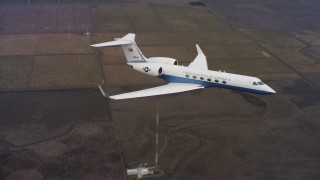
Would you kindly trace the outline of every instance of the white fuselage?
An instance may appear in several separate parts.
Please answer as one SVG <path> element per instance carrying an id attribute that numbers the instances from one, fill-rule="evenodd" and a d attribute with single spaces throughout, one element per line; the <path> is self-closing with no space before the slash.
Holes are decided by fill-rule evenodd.
<path id="1" fill-rule="evenodd" d="M 154 57 L 146 58 L 137 46 L 135 40 L 135 34 L 130 33 L 121 38 L 118 38 L 113 41 L 91 45 L 94 47 L 103 47 L 119 45 L 122 46 L 128 64 L 134 69 L 145 74 L 161 78 L 168 82 L 168 84 L 152 88 L 132 92 L 109 96 L 105 90 L 99 85 L 99 88 L 103 95 L 112 99 L 125 99 L 143 97 L 160 95 L 184 92 L 209 87 L 215 87 L 260 94 L 274 94 L 275 91 L 259 79 L 255 77 L 234 74 L 218 71 L 214 71 L 208 70 L 208 66 L 206 57 L 197 43 L 196 45 L 197 55 L 193 61 L 187 67 L 183 66 L 178 66 L 178 61 L 175 59 L 167 57 Z"/>
<path id="2" fill-rule="evenodd" d="M 170 83 L 183 83 L 198 84 L 204 87 L 215 87 L 247 92 L 259 94 L 273 94 L 276 92 L 271 88 L 265 84 L 259 79 L 255 77 L 241 75 L 228 73 L 219 71 L 205 70 L 192 68 L 183 66 L 163 64 L 159 63 L 127 63 L 134 69 L 145 74 L 153 76 L 157 76 L 161 78 Z"/>

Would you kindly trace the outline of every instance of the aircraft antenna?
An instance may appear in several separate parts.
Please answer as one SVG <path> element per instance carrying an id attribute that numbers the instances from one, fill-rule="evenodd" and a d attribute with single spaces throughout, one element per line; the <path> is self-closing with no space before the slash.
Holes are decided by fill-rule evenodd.
<path id="1" fill-rule="evenodd" d="M 89 36 L 91 33 L 89 32 L 89 28 L 87 28 L 87 32 L 86 30 L 85 35 Z"/>
<path id="2" fill-rule="evenodd" d="M 148 166 L 148 164 L 140 164 L 137 168 L 131 169 L 127 169 L 127 175 L 137 175 L 138 179 L 145 177 L 158 177 L 163 176 L 164 172 L 163 171 L 159 169 L 158 164 L 159 157 L 158 148 L 158 137 L 159 127 L 158 129 L 159 123 L 159 110 L 160 106 L 158 102 L 156 104 L 156 141 L 155 146 L 156 144 L 155 151 L 155 166 L 153 167 Z"/>
<path id="3" fill-rule="evenodd" d="M 155 168 L 158 168 L 158 134 L 159 118 L 159 103 L 157 103 L 156 112 L 156 146 L 155 150 L 156 148 L 155 159 Z"/>

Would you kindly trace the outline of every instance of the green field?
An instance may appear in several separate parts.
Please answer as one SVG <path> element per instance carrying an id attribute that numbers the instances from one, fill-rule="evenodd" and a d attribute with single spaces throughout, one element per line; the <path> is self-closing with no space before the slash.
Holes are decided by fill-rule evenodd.
<path id="1" fill-rule="evenodd" d="M 213 70 L 225 70 L 229 72 L 251 75 L 278 73 L 289 73 L 293 71 L 277 59 L 278 58 L 302 73 L 320 71 L 317 64 L 320 50 L 317 45 L 319 33 L 305 32 L 291 34 L 282 32 L 244 30 L 240 31 L 234 30 L 219 17 L 209 10 L 187 8 L 158 5 L 114 4 L 107 5 L 90 5 L 93 27 L 91 36 L 86 36 L 79 34 L 36 34 L 2 35 L 0 44 L 3 48 L 0 52 L 4 66 L 1 71 L 3 72 L 1 87 L 8 90 L 12 87 L 27 88 L 47 88 L 89 86 L 93 86 L 102 79 L 99 74 L 104 74 L 110 85 L 115 85 L 117 80 L 133 85 L 161 83 L 158 81 L 154 81 L 149 77 L 142 81 L 144 75 L 138 75 L 130 70 L 123 70 L 121 65 L 126 65 L 126 60 L 120 47 L 100 48 L 91 48 L 90 44 L 99 43 L 112 40 L 117 37 L 121 37 L 130 32 L 136 33 L 136 40 L 143 53 L 148 57 L 162 56 L 176 58 L 182 64 L 186 65 L 194 59 L 196 55 L 195 44 L 199 44 L 207 57 L 209 66 Z M 15 73 L 18 60 L 10 61 L 17 58 L 32 67 L 18 72 L 24 74 L 22 80 L 9 75 Z M 313 44 L 304 51 L 300 51 L 304 46 L 303 41 Z M 10 81 L 15 82 L 14 86 L 10 85 Z M 128 81 L 125 77 L 131 77 Z M 70 78 L 64 80 L 65 76 Z M 103 67 L 98 68 L 102 63 Z M 272 57 L 274 54 L 277 58 Z M 257 43 L 263 47 L 262 49 Z"/>

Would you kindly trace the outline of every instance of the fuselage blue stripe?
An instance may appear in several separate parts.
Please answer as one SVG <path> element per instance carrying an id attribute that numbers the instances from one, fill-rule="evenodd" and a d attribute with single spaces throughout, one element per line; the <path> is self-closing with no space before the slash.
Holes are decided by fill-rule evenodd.
<path id="1" fill-rule="evenodd" d="M 247 92 L 259 94 L 273 94 L 270 92 L 254 89 L 240 87 L 224 84 L 217 83 L 213 82 L 203 81 L 194 79 L 178 77 L 164 74 L 163 74 L 159 76 L 161 78 L 168 82 L 173 83 L 185 83 L 198 84 L 202 86 L 207 88 L 210 87 L 214 87 L 228 89 L 245 92 Z"/>

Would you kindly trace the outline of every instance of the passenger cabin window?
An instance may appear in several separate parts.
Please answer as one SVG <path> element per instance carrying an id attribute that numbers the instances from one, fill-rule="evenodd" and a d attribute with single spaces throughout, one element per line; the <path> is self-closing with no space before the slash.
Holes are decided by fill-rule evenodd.
<path id="1" fill-rule="evenodd" d="M 189 78 L 189 77 L 188 73 L 187 75 L 184 76 L 188 78 Z"/>
<path id="2" fill-rule="evenodd" d="M 223 84 L 226 84 L 226 81 L 222 81 Z"/>
<path id="3" fill-rule="evenodd" d="M 202 77 L 200 77 L 200 80 L 204 80 L 204 78 Z"/>
<path id="4" fill-rule="evenodd" d="M 264 85 L 264 83 L 260 81 L 260 82 L 257 83 L 260 85 Z"/>
<path id="5" fill-rule="evenodd" d="M 210 77 L 209 79 L 208 77 L 207 81 L 211 81 Z"/>
<path id="6" fill-rule="evenodd" d="M 216 83 L 220 82 L 218 81 L 220 80 L 215 80 Z"/>
<path id="7" fill-rule="evenodd" d="M 253 82 L 253 85 L 257 85 L 257 83 L 255 82 Z"/>
<path id="8" fill-rule="evenodd" d="M 193 79 L 196 79 L 198 77 L 194 76 L 193 75 Z"/>

